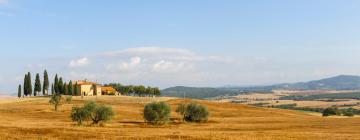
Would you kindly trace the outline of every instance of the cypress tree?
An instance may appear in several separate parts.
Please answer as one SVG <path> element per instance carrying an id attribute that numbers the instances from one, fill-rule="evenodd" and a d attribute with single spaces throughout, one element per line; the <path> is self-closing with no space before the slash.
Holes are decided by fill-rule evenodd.
<path id="1" fill-rule="evenodd" d="M 74 95 L 73 89 L 73 85 L 71 79 L 68 85 L 68 94 L 70 95 Z"/>
<path id="2" fill-rule="evenodd" d="M 58 86 L 58 93 L 60 94 L 64 94 L 63 85 L 63 81 L 62 77 L 60 77 L 58 83 L 57 88 Z"/>
<path id="3" fill-rule="evenodd" d="M 58 76 L 56 73 L 54 84 L 52 85 L 54 85 L 54 89 L 55 93 L 59 93 L 58 85 L 59 81 Z"/>
<path id="4" fill-rule="evenodd" d="M 63 91 L 64 95 L 68 95 L 69 94 L 68 91 L 68 86 L 66 82 L 65 82 L 63 86 L 63 89 L 64 93 Z"/>
<path id="5" fill-rule="evenodd" d="M 36 76 L 34 88 L 34 96 L 40 95 L 39 94 L 41 91 L 41 85 L 40 76 L 37 72 Z"/>
<path id="6" fill-rule="evenodd" d="M 55 93 L 54 88 L 54 84 L 52 84 L 51 89 L 51 94 L 54 95 Z"/>
<path id="7" fill-rule="evenodd" d="M 21 93 L 21 85 L 19 85 L 18 88 L 18 98 L 21 98 L 22 94 Z"/>
<path id="8" fill-rule="evenodd" d="M 24 79 L 24 85 L 23 83 L 24 88 L 23 86 L 24 95 L 27 96 L 28 96 L 28 86 L 27 88 L 28 84 L 27 81 L 28 83 L 27 78 L 28 80 L 27 75 L 26 73 Z"/>
<path id="9" fill-rule="evenodd" d="M 49 82 L 47 70 L 44 71 L 44 75 L 43 90 L 43 95 L 48 95 L 49 86 Z"/>
<path id="10" fill-rule="evenodd" d="M 75 96 L 79 96 L 79 93 L 78 84 L 77 81 L 74 87 L 74 92 Z"/>
<path id="11" fill-rule="evenodd" d="M 32 73 L 28 72 L 27 79 L 27 85 L 28 95 L 30 95 L 31 97 L 32 93 L 32 85 L 31 78 L 31 74 Z"/>

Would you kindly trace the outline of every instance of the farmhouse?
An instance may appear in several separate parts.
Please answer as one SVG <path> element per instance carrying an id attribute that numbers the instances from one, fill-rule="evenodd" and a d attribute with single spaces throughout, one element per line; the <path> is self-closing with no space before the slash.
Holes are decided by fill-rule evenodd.
<path id="1" fill-rule="evenodd" d="M 102 95 L 120 95 L 120 93 L 116 91 L 117 90 L 112 87 L 108 86 L 103 86 L 102 88 L 101 86 L 101 91 Z"/>
<path id="2" fill-rule="evenodd" d="M 117 90 L 112 87 L 108 86 L 103 86 L 94 82 L 82 81 L 77 81 L 78 86 L 81 94 L 84 96 L 93 96 L 110 95 L 120 95 L 120 93 L 116 91 Z"/>
<path id="3" fill-rule="evenodd" d="M 98 84 L 93 82 L 81 81 L 77 81 L 77 85 L 78 84 L 80 89 L 79 89 L 81 94 L 84 96 L 101 96 L 101 88 L 102 86 Z"/>

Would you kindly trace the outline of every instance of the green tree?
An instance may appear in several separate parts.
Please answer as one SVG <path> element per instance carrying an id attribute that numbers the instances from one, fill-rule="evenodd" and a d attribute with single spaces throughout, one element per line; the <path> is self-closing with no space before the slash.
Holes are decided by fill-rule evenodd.
<path id="1" fill-rule="evenodd" d="M 180 103 L 182 104 L 179 104 L 176 110 L 177 113 L 182 116 L 182 121 L 185 121 L 185 116 L 187 105 L 184 103 Z"/>
<path id="2" fill-rule="evenodd" d="M 28 72 L 27 77 L 27 89 L 28 95 L 30 95 L 31 97 L 32 93 L 32 85 L 31 78 L 31 74 L 32 73 Z"/>
<path id="3" fill-rule="evenodd" d="M 328 107 L 330 108 L 326 108 L 323 112 L 323 116 L 325 117 L 328 116 L 337 115 L 341 115 L 341 113 L 339 109 L 335 107 Z"/>
<path id="4" fill-rule="evenodd" d="M 66 82 L 65 82 L 63 86 L 63 92 L 65 95 L 69 95 L 68 88 L 68 86 Z"/>
<path id="5" fill-rule="evenodd" d="M 48 95 L 49 85 L 49 80 L 47 70 L 45 70 L 44 73 L 43 89 L 42 92 L 43 90 L 43 95 Z"/>
<path id="6" fill-rule="evenodd" d="M 149 87 L 147 87 L 145 93 L 147 96 L 153 96 L 154 94 L 153 95 L 154 91 L 153 88 Z"/>
<path id="7" fill-rule="evenodd" d="M 74 92 L 75 96 L 79 96 L 80 95 L 80 91 L 77 81 L 74 86 Z"/>
<path id="8" fill-rule="evenodd" d="M 18 88 L 18 98 L 21 98 L 22 95 L 21 90 L 21 85 L 19 85 Z"/>
<path id="9" fill-rule="evenodd" d="M 73 84 L 71 80 L 70 81 L 68 85 L 68 91 L 69 95 L 74 95 L 73 86 Z"/>
<path id="10" fill-rule="evenodd" d="M 111 106 L 101 105 L 97 105 L 95 109 L 91 114 L 90 116 L 92 121 L 93 121 L 92 124 L 99 124 L 101 122 L 106 122 L 112 119 L 114 115 L 114 113 Z"/>
<path id="11" fill-rule="evenodd" d="M 23 87 L 24 95 L 27 96 L 28 96 L 28 82 L 27 84 L 28 81 L 27 74 L 25 74 Z"/>
<path id="12" fill-rule="evenodd" d="M 141 86 L 137 86 L 134 88 L 135 92 L 138 96 L 142 96 L 145 95 L 146 91 L 146 88 L 144 86 L 140 85 Z"/>
<path id="13" fill-rule="evenodd" d="M 115 114 L 111 106 L 103 105 L 98 105 L 95 101 L 92 101 L 85 103 L 84 107 L 73 107 L 71 115 L 72 120 L 78 122 L 78 124 L 82 124 L 84 121 L 88 120 L 92 120 L 92 124 L 98 124 L 102 122 L 106 122 L 112 119 Z"/>
<path id="14" fill-rule="evenodd" d="M 77 122 L 79 124 L 77 125 L 82 125 L 84 121 L 85 121 L 89 118 L 91 111 L 90 113 L 87 109 L 86 111 L 83 107 L 75 107 L 77 106 L 73 107 L 71 112 L 71 116 L 70 116 L 73 122 Z"/>
<path id="15" fill-rule="evenodd" d="M 194 102 L 189 104 L 188 104 L 186 108 L 185 115 L 185 120 L 189 122 L 206 122 L 208 120 L 209 112 L 207 108 L 207 107 L 204 106 Z"/>
<path id="16" fill-rule="evenodd" d="M 55 93 L 54 84 L 52 84 L 51 89 L 51 94 L 54 95 Z"/>
<path id="17" fill-rule="evenodd" d="M 54 81 L 54 85 L 53 83 L 54 87 L 54 89 L 55 93 L 59 93 L 58 85 L 59 83 L 58 75 L 56 74 Z"/>
<path id="18" fill-rule="evenodd" d="M 168 122 L 170 118 L 171 109 L 169 104 L 168 104 L 164 102 L 154 102 L 147 104 L 144 108 L 144 119 L 149 123 L 158 125 L 160 124 L 164 124 Z"/>
<path id="19" fill-rule="evenodd" d="M 62 77 L 60 77 L 58 83 L 57 88 L 58 86 L 58 94 L 64 94 L 63 85 L 64 85 Z"/>
<path id="20" fill-rule="evenodd" d="M 153 88 L 154 92 L 154 95 L 159 96 L 161 95 L 161 90 L 160 89 L 156 87 L 157 88 Z"/>
<path id="21" fill-rule="evenodd" d="M 39 94 L 41 91 L 41 83 L 39 74 L 37 72 L 36 76 L 34 88 L 34 96 L 40 95 Z"/>
<path id="22" fill-rule="evenodd" d="M 61 104 L 61 95 L 57 94 L 53 94 L 55 95 L 52 95 L 51 99 L 49 101 L 50 104 L 54 105 L 55 111 L 59 110 L 58 109 L 58 106 L 62 105 Z"/>

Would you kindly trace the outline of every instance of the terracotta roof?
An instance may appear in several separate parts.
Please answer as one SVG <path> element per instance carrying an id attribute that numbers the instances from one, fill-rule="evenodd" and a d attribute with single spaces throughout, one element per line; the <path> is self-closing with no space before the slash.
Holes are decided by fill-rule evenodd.
<path id="1" fill-rule="evenodd" d="M 112 87 L 101 87 L 101 90 L 105 92 L 116 92 L 116 90 Z"/>
<path id="2" fill-rule="evenodd" d="M 80 85 L 100 85 L 98 84 L 93 82 L 81 81 L 77 81 L 77 84 Z M 75 83 L 76 83 L 76 82 L 75 81 Z"/>

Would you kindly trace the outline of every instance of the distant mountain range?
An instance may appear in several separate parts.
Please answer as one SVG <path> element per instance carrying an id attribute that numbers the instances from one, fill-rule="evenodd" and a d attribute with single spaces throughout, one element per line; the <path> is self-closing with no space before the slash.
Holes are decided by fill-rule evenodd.
<path id="1" fill-rule="evenodd" d="M 261 86 L 239 87 L 232 87 L 228 86 L 219 88 L 201 87 L 200 88 L 196 87 L 187 87 L 181 86 L 173 87 L 162 90 L 162 94 L 165 96 L 176 97 L 184 97 L 184 94 L 188 98 L 196 98 L 200 99 L 205 98 L 211 98 L 219 96 L 227 96 L 232 95 L 243 94 L 251 92 L 263 92 L 268 93 L 275 89 L 299 90 L 347 90 L 360 89 L 360 76 L 342 75 L 338 76 L 319 80 L 309 81 L 310 82 L 289 83 L 279 84 L 267 86 Z"/>

